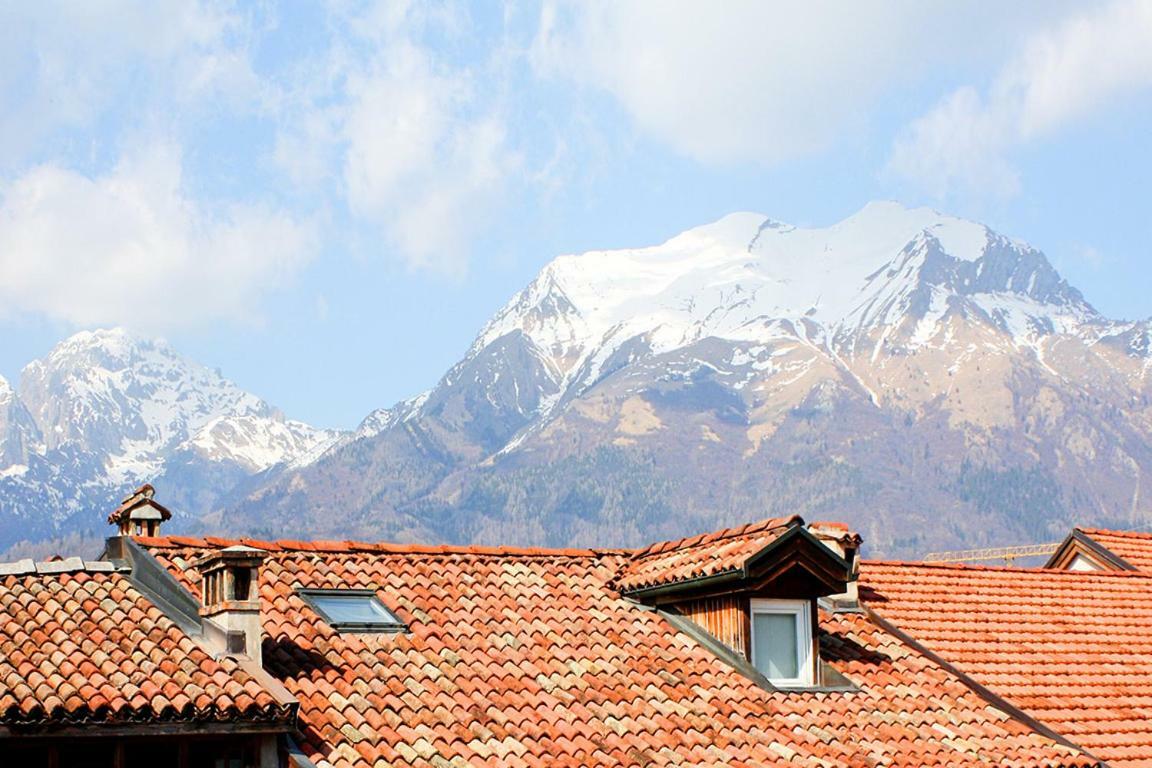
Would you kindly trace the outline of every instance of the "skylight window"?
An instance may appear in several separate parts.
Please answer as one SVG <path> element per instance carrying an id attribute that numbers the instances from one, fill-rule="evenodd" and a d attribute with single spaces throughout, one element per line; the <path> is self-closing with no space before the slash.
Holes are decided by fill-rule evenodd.
<path id="1" fill-rule="evenodd" d="M 404 632 L 408 627 L 391 611 L 380 602 L 374 590 L 342 589 L 302 589 L 297 592 L 323 620 L 335 629 L 344 632 Z"/>
<path id="2" fill-rule="evenodd" d="M 782 687 L 811 687 L 814 679 L 812 657 L 813 646 L 810 602 L 806 600 L 777 600 L 753 599 L 751 603 L 752 663 L 772 684 Z"/>

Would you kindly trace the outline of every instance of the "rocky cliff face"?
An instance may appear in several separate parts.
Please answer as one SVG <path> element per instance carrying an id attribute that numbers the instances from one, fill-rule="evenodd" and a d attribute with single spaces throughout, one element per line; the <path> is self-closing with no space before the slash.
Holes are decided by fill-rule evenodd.
<path id="1" fill-rule="evenodd" d="M 1149 323 L 1118 323 L 1100 316 L 1037 250 L 978 225 L 930 211 L 880 202 L 827 229 L 801 229 L 752 214 L 736 214 L 649 248 L 558 257 L 488 323 L 462 361 L 425 395 L 371 415 L 358 430 L 308 462 L 277 473 L 228 512 L 228 525 L 268 534 L 304 524 L 317 535 L 486 542 L 629 545 L 784 512 L 848 521 L 864 533 L 873 554 L 914 555 L 924 550 L 1058 537 L 1071 524 L 1152 525 L 1146 478 L 1152 470 L 1152 355 Z"/>

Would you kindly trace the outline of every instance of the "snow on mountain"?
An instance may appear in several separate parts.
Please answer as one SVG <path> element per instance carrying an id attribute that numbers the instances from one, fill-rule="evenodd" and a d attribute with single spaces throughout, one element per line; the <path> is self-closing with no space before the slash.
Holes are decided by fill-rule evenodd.
<path id="1" fill-rule="evenodd" d="M 1076 290 L 1065 283 L 1040 252 L 1023 243 L 997 234 L 980 224 L 952 217 L 925 208 L 909 209 L 895 203 L 871 203 L 851 217 L 826 228 L 802 228 L 774 221 L 760 214 L 738 213 L 683 233 L 656 247 L 592 252 L 556 258 L 483 329 L 469 353 L 473 356 L 510 332 L 522 332 L 567 385 L 595 380 L 605 364 L 626 345 L 640 339 L 651 354 L 661 354 L 712 337 L 738 342 L 761 342 L 778 336 L 798 336 L 843 355 L 865 342 L 874 351 L 902 331 L 901 343 L 913 347 L 929 343 L 941 330 L 943 317 L 960 310 L 981 314 L 1023 346 L 1048 332 L 1070 332 L 1101 319 Z"/>
<path id="2" fill-rule="evenodd" d="M 246 478 L 317 456 L 342 435 L 287 419 L 277 409 L 202 365 L 181 357 L 163 342 L 136 338 L 121 329 L 83 331 L 59 343 L 43 358 L 30 363 L 22 370 L 18 392 L 0 378 L 0 545 L 12 542 L 11 520 L 40 516 L 36 530 L 44 535 L 71 517 L 98 524 L 100 511 L 129 488 L 146 481 L 162 480 L 169 499 L 179 498 L 192 516 L 206 511 Z M 28 535 L 27 524 L 21 522 L 21 534 Z"/>
<path id="3" fill-rule="evenodd" d="M 1036 249 L 976 224 L 933 211 L 877 202 L 829 228 L 796 227 L 750 213 L 735 214 L 648 248 L 597 251 L 555 258 L 486 325 L 464 357 L 423 395 L 369 415 L 356 432 L 261 482 L 222 515 L 231 530 L 291 532 L 305 525 L 315 536 L 565 546 L 633 545 L 736 524 L 754 516 L 801 514 L 845 521 L 862 533 L 875 555 L 916 556 L 926 551 L 1044 540 L 1074 524 L 1148 526 L 1147 478 L 1152 476 L 1152 324 L 1114 322 L 1099 315 Z"/>
<path id="4" fill-rule="evenodd" d="M 17 394 L 5 378 L 0 377 L 0 474 L 11 476 L 23 474 L 27 469 L 26 464 L 28 453 L 39 449 L 39 434 L 33 421 Z"/>
<path id="5" fill-rule="evenodd" d="M 58 344 L 45 358 L 27 365 L 21 374 L 21 396 L 43 434 L 48 451 L 72 441 L 104 456 L 109 482 L 125 485 L 158 473 L 167 455 L 186 443 L 205 458 L 236 460 L 255 472 L 294 458 L 331 439 L 331 435 L 298 422 L 287 422 L 278 411 L 208 368 L 180 357 L 163 342 L 137 339 L 120 329 L 81 332 Z"/>

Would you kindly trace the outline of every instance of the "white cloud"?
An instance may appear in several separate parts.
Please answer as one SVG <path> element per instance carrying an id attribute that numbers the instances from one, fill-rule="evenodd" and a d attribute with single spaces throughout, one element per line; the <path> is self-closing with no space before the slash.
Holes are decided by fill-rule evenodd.
<path id="1" fill-rule="evenodd" d="M 611 93 L 640 128 L 687 156 L 715 165 L 748 162 L 770 165 L 821 149 L 840 136 L 866 129 L 864 114 L 881 92 L 920 76 L 926 61 L 965 53 L 968 39 L 999 38 L 1002 33 L 975 22 L 982 13 L 978 8 L 956 9 L 929 2 L 908 3 L 885 0 L 866 2 L 728 0 L 724 3 L 601 0 L 556 1 L 546 4 L 532 54 L 538 73 L 562 77 Z M 928 32 L 940 26 L 949 29 L 951 39 L 945 55 L 938 37 Z M 1019 23 L 1013 11 L 1002 12 L 1008 29 Z"/>
<path id="2" fill-rule="evenodd" d="M 1121 0 L 1089 11 L 1080 10 L 1053 27 L 1031 35 L 999 73 L 985 95 L 968 85 L 955 91 L 926 114 L 914 121 L 895 143 L 888 170 L 919 185 L 941 198 L 960 190 L 989 192 L 1008 197 L 1019 191 L 1020 182 L 1008 156 L 1014 147 L 1050 134 L 1131 92 L 1152 88 L 1152 0 Z"/>
<path id="3" fill-rule="evenodd" d="M 412 46 L 402 46 L 392 51 L 378 69 L 352 79 L 343 130 L 346 146 L 343 173 L 349 205 L 355 214 L 381 222 L 412 265 L 452 273 L 464 268 L 468 254 L 466 240 L 490 210 L 491 197 L 500 193 L 504 180 L 516 160 L 506 145 L 502 119 L 498 113 L 481 111 L 474 115 L 470 85 L 467 80 L 434 72 L 424 54 Z"/>
<path id="4" fill-rule="evenodd" d="M 91 178 L 51 165 L 33 168 L 0 191 L 0 304 L 8 314 L 33 313 L 75 325 L 118 324 L 150 331 L 223 319 L 255 319 L 261 295 L 291 276 L 307 259 L 312 249 L 312 230 L 279 213 L 257 205 L 236 205 L 214 212 L 188 198 L 182 188 L 182 166 L 179 154 L 169 147 L 158 146 L 126 160 L 104 177 Z"/>
<path id="5" fill-rule="evenodd" d="M 218 111 L 223 103 L 244 108 L 257 102 L 261 85 L 251 68 L 246 45 L 250 32 L 246 21 L 225 4 L 214 0 L 97 0 L 79 3 L 54 0 L 0 4 L 0 131 L 0 168 L 22 160 L 59 129 L 89 129 L 112 110 L 136 123 L 154 118 L 170 121 L 187 109 L 210 104 Z"/>
<path id="6" fill-rule="evenodd" d="M 519 163 L 518 153 L 508 144 L 501 98 L 482 89 L 480 80 L 501 78 L 490 61 L 472 65 L 481 71 L 444 61 L 419 41 L 420 32 L 431 24 L 453 36 L 470 34 L 458 15 L 402 4 L 369 5 L 364 14 L 345 19 L 346 38 L 330 50 L 316 82 L 277 137 L 276 161 L 298 183 L 322 184 L 337 172 L 350 213 L 357 219 L 379 229 L 410 267 L 451 275 L 463 274 L 471 257 L 469 238 L 482 227 Z"/>

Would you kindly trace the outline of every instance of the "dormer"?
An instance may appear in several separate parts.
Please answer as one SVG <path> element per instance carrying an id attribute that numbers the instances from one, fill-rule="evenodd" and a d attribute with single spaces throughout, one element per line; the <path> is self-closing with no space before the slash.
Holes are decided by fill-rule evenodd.
<path id="1" fill-rule="evenodd" d="M 835 538 L 852 552 L 838 551 L 805 526 L 800 516 L 770 520 L 682 540 L 653 545 L 636 553 L 619 573 L 613 585 L 624 596 L 690 621 L 751 666 L 775 688 L 809 688 L 827 685 L 825 665 L 820 662 L 817 638 L 818 599 L 833 596 L 846 599 L 855 578 L 853 562 L 860 538 L 838 528 Z"/>
<path id="2" fill-rule="evenodd" d="M 120 505 L 108 516 L 108 523 L 118 526 L 119 536 L 158 536 L 162 523 L 170 519 L 172 515 L 169 510 L 154 500 L 155 489 L 149 484 L 144 484 L 122 501 Z"/>
<path id="3" fill-rule="evenodd" d="M 1078 571 L 1128 571 L 1141 569 L 1128 559 L 1147 563 L 1148 554 L 1152 552 L 1152 535 L 1143 533 L 1089 529 L 1077 527 L 1060 545 L 1043 567 L 1051 569 Z"/>

